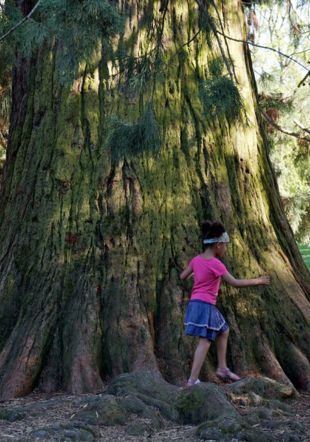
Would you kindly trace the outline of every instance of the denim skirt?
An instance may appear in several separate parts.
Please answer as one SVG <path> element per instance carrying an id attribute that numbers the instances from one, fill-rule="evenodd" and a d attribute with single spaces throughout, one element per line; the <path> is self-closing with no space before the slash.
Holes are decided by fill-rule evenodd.
<path id="1" fill-rule="evenodd" d="M 193 300 L 188 303 L 184 322 L 185 328 L 185 335 L 196 336 L 206 338 L 211 341 L 214 341 L 216 339 L 217 335 L 222 333 L 229 329 L 228 325 L 224 318 L 215 305 L 203 301 L 197 300 Z"/>

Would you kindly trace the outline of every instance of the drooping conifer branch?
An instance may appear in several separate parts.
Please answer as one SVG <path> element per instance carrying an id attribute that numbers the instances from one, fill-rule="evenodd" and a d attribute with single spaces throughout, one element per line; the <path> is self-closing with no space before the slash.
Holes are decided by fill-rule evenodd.
<path id="1" fill-rule="evenodd" d="M 28 20 L 29 20 L 34 13 L 37 9 L 42 1 L 43 0 L 38 0 L 38 1 L 29 13 L 24 17 L 14 26 L 3 35 L 0 38 L 0 42 L 2 41 L 8 36 L 12 33 L 19 27 L 23 24 Z"/>
<path id="2" fill-rule="evenodd" d="M 248 40 L 245 40 L 239 39 L 229 36 L 218 30 L 216 30 L 216 34 L 217 33 L 223 36 L 223 37 L 233 41 L 238 42 L 245 44 L 249 44 L 249 45 L 263 49 L 269 50 L 277 53 L 280 55 L 289 59 L 303 68 L 309 72 L 310 71 L 307 67 L 297 60 L 289 55 L 286 54 L 279 50 L 270 47 L 257 44 L 252 42 Z"/>

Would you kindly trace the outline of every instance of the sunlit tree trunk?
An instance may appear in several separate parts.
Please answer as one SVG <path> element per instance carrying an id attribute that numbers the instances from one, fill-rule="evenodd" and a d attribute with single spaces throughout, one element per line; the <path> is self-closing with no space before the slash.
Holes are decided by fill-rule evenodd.
<path id="1" fill-rule="evenodd" d="M 256 108 L 256 91 L 250 56 L 245 46 L 202 31 L 197 35 L 199 2 L 144 2 L 120 2 L 121 12 L 127 15 L 126 32 L 110 48 L 104 42 L 95 54 L 92 66 L 81 63 L 81 75 L 70 87 L 60 85 L 55 67 L 57 47 L 43 48 L 29 60 L 19 57 L 13 78 L 13 101 L 9 142 L 0 211 L 0 389 L 3 399 L 26 394 L 36 387 L 49 392 L 64 389 L 75 393 L 101 390 L 105 378 L 144 367 L 158 368 L 168 380 L 175 382 L 187 375 L 191 361 L 193 341 L 183 335 L 183 315 L 191 284 L 182 284 L 177 275 L 189 258 L 200 251 L 199 224 L 203 218 L 222 219 L 232 238 L 226 263 L 236 278 L 269 273 L 272 279 L 271 287 L 239 290 L 223 287 L 219 304 L 231 326 L 229 364 L 240 373 L 262 373 L 279 380 L 290 380 L 298 387 L 310 389 L 309 304 L 309 275 L 303 263 L 283 211 L 267 151 L 268 144 Z M 200 82 L 209 78 L 210 61 L 224 54 L 230 62 L 227 67 L 241 94 L 243 107 L 240 118 L 234 122 L 227 118 L 211 118 L 204 112 L 199 93 Z M 111 155 L 119 149 L 114 137 L 114 146 L 108 144 L 109 118 L 113 115 L 128 124 L 137 122 L 150 102 L 162 134 L 159 153 L 144 149 L 138 154 Z M 240 4 L 235 1 L 223 6 L 218 2 L 218 11 L 211 5 L 208 12 L 221 20 L 224 32 L 239 39 L 245 36 L 244 20 Z M 157 43 L 163 49 L 151 52 L 154 62 L 145 81 L 134 70 L 131 79 L 127 56 L 138 57 L 151 51 Z M 142 83 L 138 88 L 130 89 L 133 81 Z M 208 368 L 215 362 L 211 351 Z"/>

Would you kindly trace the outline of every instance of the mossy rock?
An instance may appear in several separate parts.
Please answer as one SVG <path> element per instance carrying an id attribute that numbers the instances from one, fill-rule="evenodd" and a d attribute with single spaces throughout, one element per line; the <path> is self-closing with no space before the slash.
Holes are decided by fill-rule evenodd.
<path id="1" fill-rule="evenodd" d="M 145 422 L 132 422 L 132 423 L 128 425 L 125 432 L 131 436 L 147 436 L 153 433 L 154 433 L 154 429 L 152 425 L 152 424 Z"/>
<path id="2" fill-rule="evenodd" d="M 159 411 L 162 416 L 170 420 L 175 422 L 179 421 L 179 416 L 177 411 L 173 403 L 169 403 L 165 401 L 154 398 L 153 397 L 142 394 L 137 393 L 137 398 L 141 399 L 145 404 L 146 405 L 154 409 Z"/>
<path id="3" fill-rule="evenodd" d="M 21 420 L 25 418 L 26 416 L 26 414 L 20 410 L 19 409 L 7 408 L 2 408 L 4 409 L 0 409 L 0 420 L 5 420 L 11 422 L 13 422 Z"/>
<path id="4" fill-rule="evenodd" d="M 281 402 L 280 400 L 272 399 L 273 400 L 265 401 L 265 405 L 269 408 L 273 410 L 281 410 L 281 411 L 286 413 L 287 414 L 292 414 L 292 412 L 289 405 L 286 403 Z"/>
<path id="5" fill-rule="evenodd" d="M 275 421 L 276 418 L 283 417 L 282 413 L 272 409 L 264 406 L 260 406 L 260 407 L 255 408 L 255 410 L 250 414 L 244 417 L 244 419 L 249 425 L 253 425 L 258 423 L 260 422 Z"/>
<path id="6" fill-rule="evenodd" d="M 260 418 L 257 414 L 256 412 L 254 413 L 253 413 L 243 416 L 243 418 L 246 423 L 251 426 L 256 425 L 260 423 Z"/>
<path id="7" fill-rule="evenodd" d="M 255 411 L 255 415 L 260 419 L 272 419 L 273 417 L 273 410 L 269 408 L 265 407 L 258 407 Z"/>
<path id="8" fill-rule="evenodd" d="M 130 394 L 120 399 L 122 402 L 122 406 L 125 408 L 127 412 L 136 414 L 140 416 L 147 417 L 149 417 L 144 414 L 148 414 L 149 409 L 145 406 L 145 403 L 134 395 Z"/>
<path id="9" fill-rule="evenodd" d="M 282 441 L 285 442 L 299 442 L 303 440 L 297 435 L 293 433 L 284 433 L 282 436 Z"/>
<path id="10" fill-rule="evenodd" d="M 204 423 L 199 426 L 196 432 L 196 434 L 199 438 L 200 439 L 205 440 L 216 441 L 227 442 L 231 440 L 232 439 L 225 436 L 224 436 L 222 432 L 218 428 L 209 426 L 207 423 Z"/>
<path id="11" fill-rule="evenodd" d="M 113 380 L 106 390 L 107 393 L 118 396 L 122 396 L 130 394 L 140 393 L 147 396 L 170 403 L 174 401 L 180 393 L 180 389 L 176 386 L 170 384 L 163 379 L 159 372 L 152 370 L 142 371 L 127 374 L 123 374 Z"/>
<path id="12" fill-rule="evenodd" d="M 266 399 L 282 399 L 296 397 L 297 393 L 293 386 L 289 385 L 285 385 L 274 380 L 270 379 L 266 377 L 255 378 L 251 377 L 247 377 L 227 386 L 228 394 L 240 394 L 238 395 L 245 394 L 254 393 Z"/>
<path id="13" fill-rule="evenodd" d="M 39 428 L 29 433 L 28 439 L 33 441 L 34 440 L 55 441 L 76 441 L 91 442 L 97 440 L 97 434 L 89 427 L 78 424 L 80 423 L 73 424 L 71 425 L 61 425 L 61 424 L 48 427 Z"/>
<path id="14" fill-rule="evenodd" d="M 253 392 L 248 392 L 250 393 L 240 395 L 231 393 L 227 394 L 231 402 L 236 405 L 249 406 L 258 406 L 263 404 L 264 400 L 261 396 Z"/>
<path id="15" fill-rule="evenodd" d="M 244 422 L 241 416 L 235 417 L 220 416 L 217 419 L 211 420 L 200 425 L 197 429 L 196 434 L 200 439 L 224 442 L 230 442 L 235 439 L 239 442 L 267 442 L 275 440 L 270 436 L 262 431 L 252 428 Z"/>
<path id="16" fill-rule="evenodd" d="M 140 417 L 145 418 L 151 420 L 152 428 L 157 429 L 161 427 L 165 423 L 161 415 L 159 410 L 151 406 L 146 405 L 146 403 L 142 400 L 135 396 L 131 394 L 123 398 L 120 398 L 122 407 L 129 413 L 137 415 Z"/>
<path id="17" fill-rule="evenodd" d="M 94 425 L 102 425 L 106 426 L 121 425 L 125 425 L 128 420 L 129 416 L 128 412 L 126 410 L 122 405 L 120 399 L 110 395 L 103 395 L 90 401 L 85 407 L 84 409 L 77 413 L 75 417 L 77 420 L 87 424 Z"/>
<path id="18" fill-rule="evenodd" d="M 235 408 L 227 399 L 225 395 L 217 385 L 209 383 L 202 383 L 187 389 L 183 390 L 177 399 L 175 406 L 179 414 L 179 419 L 182 424 L 198 424 L 210 419 L 214 419 L 220 416 L 230 417 L 238 419 L 240 416 Z"/>
<path id="19" fill-rule="evenodd" d="M 174 404 L 180 393 L 180 388 L 166 382 L 158 372 L 154 371 L 142 371 L 128 374 L 124 374 L 115 379 L 108 387 L 106 391 L 109 394 L 115 395 L 120 398 L 124 408 L 130 411 L 139 414 L 137 411 L 131 411 L 132 407 L 138 407 L 137 410 L 141 409 L 141 402 L 145 403 L 143 407 L 148 406 L 160 411 L 163 416 L 171 420 L 176 421 L 178 420 L 178 414 L 174 406 Z M 135 397 L 135 405 L 129 404 L 128 397 Z M 145 411 L 145 417 L 150 417 L 146 415 L 150 413 Z M 137 398 L 140 402 L 138 406 Z"/>

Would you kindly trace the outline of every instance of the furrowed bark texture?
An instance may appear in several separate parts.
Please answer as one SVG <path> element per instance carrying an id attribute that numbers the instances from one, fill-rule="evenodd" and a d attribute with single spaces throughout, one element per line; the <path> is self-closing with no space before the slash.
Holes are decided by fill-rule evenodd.
<path id="1" fill-rule="evenodd" d="M 92 66 L 81 64 L 80 76 L 70 87 L 60 86 L 55 69 L 56 47 L 43 49 L 30 60 L 20 59 L 14 73 L 11 127 L 0 212 L 0 380 L 0 392 L 3 399 L 27 394 L 36 387 L 50 392 L 62 389 L 76 393 L 100 390 L 107 377 L 144 367 L 158 368 L 169 381 L 181 379 L 188 374 L 194 342 L 183 335 L 183 318 L 186 300 L 190 293 L 190 283 L 181 283 L 178 278 L 181 267 L 200 250 L 199 224 L 203 218 L 223 220 L 232 238 L 225 264 L 236 277 L 251 277 L 268 272 L 273 280 L 270 287 L 238 290 L 223 286 L 219 304 L 231 327 L 229 364 L 240 373 L 259 372 L 283 381 L 291 381 L 298 387 L 310 390 L 309 277 L 285 217 L 267 153 L 267 143 L 256 107 L 256 91 L 249 53 L 240 43 L 216 39 L 214 33 L 201 32 L 193 39 L 198 29 L 198 1 L 170 1 L 161 11 L 159 1 L 128 1 L 119 6 L 128 16 L 125 33 L 110 49 L 104 44 L 95 52 Z M 210 118 L 204 114 L 199 96 L 199 85 L 209 74 L 209 61 L 224 54 L 234 64 L 227 64 L 242 96 L 244 109 L 238 122 L 232 124 L 226 119 Z M 138 155 L 123 154 L 116 161 L 107 146 L 109 116 L 114 115 L 126 122 L 137 123 L 148 102 L 152 102 L 162 136 L 159 154 L 145 149 Z M 116 59 L 122 54 L 140 56 L 150 51 L 159 38 L 161 43 L 160 67 L 149 71 L 143 83 L 133 89 L 126 58 Z M 230 3 L 224 8 L 215 2 L 226 33 L 238 38 L 245 36 L 243 16 L 238 2 Z M 212 351 L 207 366 L 215 364 Z M 209 12 L 216 18 L 217 12 L 213 6 Z M 133 72 L 136 83 L 141 79 Z"/>

